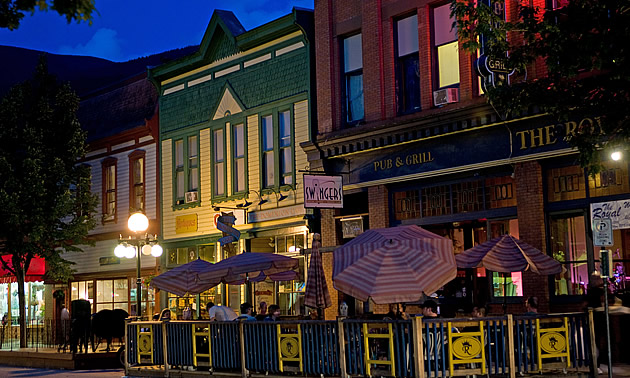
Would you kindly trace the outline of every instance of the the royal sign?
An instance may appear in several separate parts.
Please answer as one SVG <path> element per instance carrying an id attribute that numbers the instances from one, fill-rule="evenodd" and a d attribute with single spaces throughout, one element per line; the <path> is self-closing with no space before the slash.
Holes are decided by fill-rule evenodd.
<path id="1" fill-rule="evenodd" d="M 304 208 L 343 208 L 343 193 L 342 176 L 303 175 L 304 189 Z"/>

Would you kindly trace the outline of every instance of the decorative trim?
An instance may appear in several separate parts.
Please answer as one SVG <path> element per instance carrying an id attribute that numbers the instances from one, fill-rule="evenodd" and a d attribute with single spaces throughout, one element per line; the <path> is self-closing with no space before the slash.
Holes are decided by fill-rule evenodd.
<path id="1" fill-rule="evenodd" d="M 276 51 L 276 57 L 282 55 L 300 48 L 305 46 L 303 42 L 301 40 L 300 42 L 281 48 L 277 50 Z"/>
<path id="2" fill-rule="evenodd" d="M 209 75 L 206 75 L 196 79 L 188 81 L 188 83 L 187 84 L 189 88 L 201 83 L 209 81 L 212 79 L 212 74 L 207 74 Z"/>
<path id="3" fill-rule="evenodd" d="M 184 85 L 183 83 L 178 85 L 165 89 L 163 93 L 164 96 L 184 89 Z"/>
<path id="4" fill-rule="evenodd" d="M 226 75 L 230 73 L 235 72 L 240 70 L 240 64 L 239 64 L 232 66 L 222 70 L 216 72 L 215 74 L 215 78 L 217 78 Z"/>
<path id="5" fill-rule="evenodd" d="M 244 68 L 247 68 L 254 65 L 271 59 L 271 53 L 268 53 L 264 55 L 258 57 L 244 62 Z"/>

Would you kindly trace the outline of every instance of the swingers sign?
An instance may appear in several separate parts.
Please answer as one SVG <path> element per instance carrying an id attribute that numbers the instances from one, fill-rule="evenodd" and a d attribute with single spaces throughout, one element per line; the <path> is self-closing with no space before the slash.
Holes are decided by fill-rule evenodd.
<path id="1" fill-rule="evenodd" d="M 342 176 L 337 176 L 303 175 L 304 189 L 304 208 L 343 208 L 343 195 Z"/>

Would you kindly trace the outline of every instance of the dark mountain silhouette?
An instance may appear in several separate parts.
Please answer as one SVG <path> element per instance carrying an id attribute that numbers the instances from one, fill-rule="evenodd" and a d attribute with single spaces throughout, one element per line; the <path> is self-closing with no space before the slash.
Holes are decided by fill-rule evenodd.
<path id="1" fill-rule="evenodd" d="M 49 70 L 53 74 L 62 82 L 69 82 L 80 97 L 89 93 L 140 73 L 146 72 L 147 66 L 156 66 L 195 52 L 199 46 L 189 46 L 184 48 L 172 50 L 124 62 L 114 62 L 104 59 L 85 56 L 62 55 L 47 53 Z M 0 97 L 4 95 L 11 87 L 32 77 L 39 57 L 44 52 L 9 46 L 0 46 L 0 73 Z"/>

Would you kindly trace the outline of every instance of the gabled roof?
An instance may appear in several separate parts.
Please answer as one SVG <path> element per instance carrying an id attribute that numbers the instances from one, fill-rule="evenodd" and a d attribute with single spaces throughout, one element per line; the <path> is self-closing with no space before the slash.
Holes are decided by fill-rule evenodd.
<path id="1" fill-rule="evenodd" d="M 262 44 L 286 34 L 295 31 L 300 31 L 304 32 L 304 28 L 299 24 L 310 18 L 304 17 L 304 13 L 309 13 L 312 20 L 312 11 L 294 8 L 292 13 L 248 31 L 246 31 L 232 11 L 215 10 L 207 27 L 198 51 L 190 55 L 154 68 L 149 70 L 149 77 L 158 87 L 162 81 L 176 76 L 230 56 L 258 45 Z"/>

